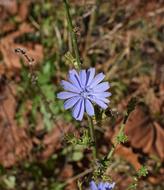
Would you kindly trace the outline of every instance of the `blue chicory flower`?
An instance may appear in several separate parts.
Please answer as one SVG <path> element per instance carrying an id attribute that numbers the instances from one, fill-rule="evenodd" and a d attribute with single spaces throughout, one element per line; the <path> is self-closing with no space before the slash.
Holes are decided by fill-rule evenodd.
<path id="1" fill-rule="evenodd" d="M 97 186 L 96 183 L 93 181 L 91 181 L 90 184 L 90 190 L 112 190 L 114 188 L 115 184 L 113 181 L 113 183 L 105 182 L 100 182 Z"/>
<path id="2" fill-rule="evenodd" d="M 94 111 L 93 103 L 97 104 L 99 106 L 103 109 L 105 109 L 109 106 L 107 105 L 110 101 L 106 98 L 112 95 L 111 94 L 111 93 L 106 91 L 110 88 L 110 87 L 108 82 L 102 82 L 102 81 L 105 77 L 104 73 L 100 73 L 95 76 L 95 68 L 91 68 L 87 70 L 80 70 L 78 74 L 76 70 L 73 70 L 75 69 L 69 71 L 69 75 L 68 76 L 69 82 L 64 80 L 62 80 L 61 84 L 65 91 L 63 92 L 58 93 L 57 96 L 60 100 L 61 99 L 65 100 L 64 105 L 65 110 L 72 108 L 72 116 L 77 120 L 82 120 L 83 118 L 84 112 L 86 111 L 89 116 L 93 116 L 95 114 Z"/>

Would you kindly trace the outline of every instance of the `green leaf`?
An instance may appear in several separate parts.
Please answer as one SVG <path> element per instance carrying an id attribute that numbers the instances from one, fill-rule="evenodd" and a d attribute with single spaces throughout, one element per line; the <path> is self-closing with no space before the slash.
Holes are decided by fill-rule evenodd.
<path id="1" fill-rule="evenodd" d="M 148 172 L 148 169 L 144 166 L 143 165 L 137 173 L 138 177 L 141 178 L 139 177 L 143 177 L 147 176 Z"/>

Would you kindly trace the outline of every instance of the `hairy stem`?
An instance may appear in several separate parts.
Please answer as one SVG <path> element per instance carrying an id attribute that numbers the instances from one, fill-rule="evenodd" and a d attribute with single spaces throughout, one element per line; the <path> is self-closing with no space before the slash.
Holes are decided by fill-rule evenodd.
<path id="1" fill-rule="evenodd" d="M 64 3 L 67 16 L 68 25 L 71 36 L 72 44 L 74 51 L 77 63 L 77 65 L 79 69 L 81 68 L 81 64 L 79 52 L 77 43 L 77 39 L 76 34 L 75 34 L 73 25 L 71 15 L 69 9 L 69 4 L 67 0 L 63 0 Z"/>

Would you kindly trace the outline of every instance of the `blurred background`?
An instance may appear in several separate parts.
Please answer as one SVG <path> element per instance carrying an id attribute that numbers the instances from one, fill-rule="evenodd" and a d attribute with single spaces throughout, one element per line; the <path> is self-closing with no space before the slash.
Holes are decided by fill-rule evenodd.
<path id="1" fill-rule="evenodd" d="M 60 80 L 67 77 L 68 70 L 72 68 L 73 57 L 68 51 L 73 52 L 63 2 L 59 0 L 0 0 L 0 190 L 76 190 L 77 186 L 77 179 L 81 179 L 85 188 L 88 183 L 86 176 L 90 176 L 89 164 L 91 160 L 91 152 L 81 145 L 71 143 L 76 137 L 80 137 L 86 132 L 87 122 L 86 118 L 80 123 L 73 120 L 70 112 L 63 109 L 63 102 L 56 99 L 56 93 L 61 90 Z M 126 188 L 141 165 L 147 165 L 149 172 L 148 176 L 141 180 L 137 189 L 148 190 L 164 190 L 164 170 L 163 166 L 164 156 L 164 0 L 70 0 L 71 14 L 73 18 L 74 30 L 77 36 L 81 59 L 84 68 L 96 67 L 97 72 L 103 71 L 106 75 L 106 79 L 111 83 L 111 90 L 112 94 L 110 108 L 105 114 L 106 115 L 101 128 L 97 127 L 97 134 L 99 142 L 99 154 L 106 155 L 110 149 L 114 136 L 117 132 L 128 102 L 132 97 L 136 97 L 138 103 L 135 109 L 130 115 L 126 125 L 125 131 L 129 139 L 128 143 L 119 145 L 112 163 L 108 169 L 108 173 L 117 184 L 116 189 L 121 190 Z"/>

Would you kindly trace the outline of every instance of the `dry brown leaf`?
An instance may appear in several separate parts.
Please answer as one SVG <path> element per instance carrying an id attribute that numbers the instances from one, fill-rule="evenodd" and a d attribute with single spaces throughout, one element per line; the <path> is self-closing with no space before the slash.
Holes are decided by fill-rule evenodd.
<path id="1" fill-rule="evenodd" d="M 14 119 L 16 106 L 16 101 L 14 97 L 15 93 L 15 87 L 14 85 L 10 85 L 10 86 L 6 84 L 4 83 L 6 83 L 6 79 L 3 79 L 3 82 L 1 86 L 0 84 L 0 92 L 1 96 L 0 103 L 1 103 L 0 110 L 0 114 L 4 119 L 7 115 L 7 118 L 9 121 Z M 2 122 L 0 126 L 3 127 Z"/>
<path id="2" fill-rule="evenodd" d="M 125 159 L 134 166 L 135 169 L 138 170 L 141 168 L 141 165 L 138 160 L 139 159 L 139 155 L 135 153 L 134 153 L 130 147 L 128 148 L 122 145 L 118 145 L 116 149 L 116 154 L 124 158 Z"/>
<path id="3" fill-rule="evenodd" d="M 16 102 L 11 92 L 11 89 L 3 87 L 3 94 L 1 90 L 1 94 L 5 97 L 1 100 L 0 113 L 0 163 L 5 167 L 10 167 L 12 166 L 19 161 L 23 159 L 28 155 L 31 150 L 32 146 L 32 143 L 28 136 L 25 128 L 21 127 L 17 127 L 15 122 L 14 119 L 16 108 Z M 13 93 L 13 89 L 12 87 L 12 91 Z"/>
<path id="4" fill-rule="evenodd" d="M 150 109 L 153 114 L 160 113 L 161 104 L 162 102 L 160 98 L 156 96 L 156 95 L 153 89 L 151 87 L 147 92 L 147 93 L 145 97 L 146 104 L 149 105 Z"/>
<path id="5" fill-rule="evenodd" d="M 154 126 L 156 130 L 156 137 L 155 148 L 158 153 L 158 154 L 160 157 L 160 158 L 164 159 L 164 129 L 162 129 L 162 127 L 156 122 L 154 122 Z"/>
<path id="6" fill-rule="evenodd" d="M 10 15 L 15 15 L 17 12 L 18 8 L 16 0 L 0 0 L 0 25 L 1 31 L 0 29 L 0 34 L 11 31 L 12 30 L 15 28 L 15 24 L 7 21 L 8 18 L 12 16 Z"/>
<path id="7" fill-rule="evenodd" d="M 0 23 L 0 27 L 1 29 L 0 34 L 4 34 L 4 35 L 15 30 L 16 28 L 16 23 L 12 22 L 11 21 L 10 19 L 11 15 L 14 15 L 17 22 L 20 22 L 25 21 L 26 17 L 27 18 L 29 10 L 29 5 L 31 4 L 31 0 L 27 0 L 18 2 L 15 0 L 0 0 L 0 19 L 1 17 Z"/>
<path id="8" fill-rule="evenodd" d="M 18 9 L 18 13 L 21 20 L 25 20 L 27 18 L 29 9 L 29 5 L 31 4 L 31 0 L 27 0 L 25 1 L 21 1 L 19 6 Z"/>
<path id="9" fill-rule="evenodd" d="M 13 122 L 11 126 L 3 127 L 1 125 L 0 130 L 0 164 L 1 164 L 5 167 L 10 167 L 17 163 L 19 161 L 27 157 L 27 156 L 30 152 L 32 147 L 32 144 L 28 136 L 27 135 L 25 128 L 20 128 L 15 125 Z"/>
<path id="10" fill-rule="evenodd" d="M 19 56 L 15 53 L 15 49 L 18 48 L 20 48 L 28 51 L 29 56 L 33 58 L 38 62 L 39 61 L 43 58 L 43 48 L 41 45 L 37 44 L 28 44 L 24 45 L 20 44 L 14 42 L 15 38 L 19 37 L 21 35 L 26 33 L 33 32 L 33 30 L 29 24 L 25 23 L 20 26 L 19 30 L 8 35 L 0 41 L 0 52 L 2 53 L 4 61 L 5 64 L 8 69 L 20 69 L 21 67 L 20 60 Z"/>
<path id="11" fill-rule="evenodd" d="M 12 23 L 8 23 L 4 22 L 6 23 L 0 22 L 0 27 L 3 28 L 0 32 L 0 34 L 6 33 L 14 30 L 15 29 L 15 25 Z"/>
<path id="12" fill-rule="evenodd" d="M 125 127 L 125 132 L 128 137 L 131 144 L 134 148 L 140 148 L 144 151 L 143 152 L 150 154 L 154 154 L 161 158 L 163 161 L 164 157 L 164 140 L 163 142 L 164 136 L 164 130 L 159 124 L 155 122 L 155 123 L 152 122 L 149 114 L 144 111 L 144 107 L 140 105 L 138 105 L 135 110 L 131 113 Z"/>
<path id="13" fill-rule="evenodd" d="M 1 6 L 4 12 L 6 11 L 8 13 L 4 15 L 7 15 L 7 16 L 9 15 L 7 14 L 12 15 L 16 14 L 16 13 L 18 9 L 17 3 L 16 0 L 0 0 L 0 8 Z M 5 16 L 1 15 L 3 13 L 4 14 L 2 11 L 2 13 L 0 12 L 1 19 L 5 18 L 3 17 Z"/>

